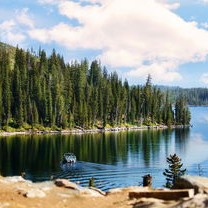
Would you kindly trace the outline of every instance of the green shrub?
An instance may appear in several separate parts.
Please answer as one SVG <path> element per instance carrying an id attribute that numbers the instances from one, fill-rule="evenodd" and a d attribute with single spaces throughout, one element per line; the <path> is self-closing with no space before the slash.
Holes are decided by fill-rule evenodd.
<path id="1" fill-rule="evenodd" d="M 18 128 L 19 127 L 15 120 L 12 118 L 11 117 L 8 121 L 8 126 L 12 127 L 13 128 Z"/>
<path id="2" fill-rule="evenodd" d="M 16 129 L 10 126 L 3 126 L 2 130 L 3 128 L 3 131 L 8 132 L 13 132 L 18 131 Z"/>
<path id="3" fill-rule="evenodd" d="M 27 123 L 23 123 L 22 127 L 23 129 L 28 130 L 32 129 L 32 126 Z"/>
<path id="4" fill-rule="evenodd" d="M 32 128 L 35 132 L 37 130 L 41 131 L 45 131 L 45 127 L 39 124 L 35 124 L 35 126 L 34 124 Z"/>
<path id="5" fill-rule="evenodd" d="M 105 128 L 111 128 L 113 127 L 109 124 L 106 124 Z"/>
<path id="6" fill-rule="evenodd" d="M 58 127 L 55 125 L 54 124 L 51 128 L 51 130 L 57 131 L 61 131 L 63 129 L 59 127 Z"/>

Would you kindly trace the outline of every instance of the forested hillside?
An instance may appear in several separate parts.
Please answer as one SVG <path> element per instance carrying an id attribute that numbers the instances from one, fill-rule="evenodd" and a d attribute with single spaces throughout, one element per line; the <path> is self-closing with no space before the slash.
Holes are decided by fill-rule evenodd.
<path id="1" fill-rule="evenodd" d="M 200 106 L 204 105 L 208 105 L 208 89 L 206 88 L 199 88 L 183 89 L 179 88 L 178 90 L 174 90 L 173 93 L 176 96 L 174 97 L 181 95 L 183 95 L 186 99 L 188 104 L 191 105 Z"/>
<path id="2" fill-rule="evenodd" d="M 158 88 L 162 90 L 164 93 L 169 92 L 170 96 L 172 101 L 174 101 L 177 97 L 182 96 L 187 100 L 187 104 L 190 105 L 199 106 L 208 105 L 208 88 L 189 88 L 171 87 L 159 86 Z"/>
<path id="3" fill-rule="evenodd" d="M 27 51 L 18 48 L 11 48 L 7 45 L 1 44 L 0 51 L 0 128 L 6 130 L 10 128 L 40 128 L 44 127 L 57 128 L 73 128 L 78 126 L 84 128 L 100 127 L 125 125 L 130 124 L 137 125 L 146 124 L 144 125 L 161 124 L 169 125 L 176 124 L 189 124 L 190 118 L 190 113 L 183 98 L 178 97 L 174 105 L 170 101 L 168 93 L 164 93 L 159 89 L 152 86 L 150 76 L 148 77 L 145 86 L 129 86 L 126 79 L 123 83 L 116 73 L 108 73 L 106 68 L 101 66 L 101 64 L 96 60 L 90 63 L 85 59 L 80 62 L 66 63 L 63 58 L 53 50 L 52 54 L 48 58 L 44 50 L 40 50 L 37 56 Z"/>

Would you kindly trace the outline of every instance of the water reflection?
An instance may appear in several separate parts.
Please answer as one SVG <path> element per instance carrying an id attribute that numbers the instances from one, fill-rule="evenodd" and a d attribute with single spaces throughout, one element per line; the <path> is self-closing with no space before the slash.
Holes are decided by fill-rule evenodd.
<path id="1" fill-rule="evenodd" d="M 139 174 L 152 173 L 156 170 L 162 175 L 163 168 L 165 165 L 165 157 L 172 152 L 178 152 L 185 155 L 189 133 L 189 129 L 182 129 L 178 130 L 149 130 L 141 131 L 123 132 L 100 134 L 74 135 L 46 135 L 20 136 L 1 138 L 0 141 L 0 173 L 5 176 L 12 175 L 18 175 L 24 171 L 29 179 L 36 181 L 50 179 L 50 175 L 56 175 L 60 177 L 61 171 L 66 171 L 73 172 L 73 168 L 64 167 L 60 168 L 60 162 L 65 152 L 73 152 L 77 157 L 77 161 L 82 161 L 78 166 L 80 171 L 84 169 L 80 166 L 83 165 L 85 171 L 89 170 L 93 167 L 90 174 L 94 174 L 99 170 L 109 169 L 115 171 L 121 172 L 128 169 L 132 175 L 135 170 L 139 178 Z M 101 164 L 95 168 L 96 167 L 91 164 Z"/>
<path id="2" fill-rule="evenodd" d="M 142 180 L 142 175 L 151 174 L 153 177 L 153 186 L 158 187 L 164 186 L 165 180 L 162 173 L 167 166 L 166 157 L 171 154 L 175 153 L 181 157 L 184 164 L 184 167 L 188 169 L 188 173 L 197 175 L 199 172 L 198 167 L 200 163 L 203 172 L 203 176 L 208 176 L 208 154 L 207 150 L 208 146 L 207 126 L 207 122 L 201 122 L 206 120 L 198 117 L 208 115 L 208 108 L 192 108 L 192 123 L 194 127 L 189 129 L 157 130 L 151 130 L 97 134 L 75 135 L 46 135 L 26 136 L 0 137 L 0 174 L 5 176 L 12 175 L 20 175 L 22 171 L 26 173 L 26 178 L 36 181 L 40 181 L 49 180 L 53 175 L 53 178 L 68 178 L 73 181 L 78 181 L 83 185 L 87 185 L 89 180 L 92 176 L 96 178 L 96 185 L 104 190 L 114 187 L 134 185 L 138 185 Z M 65 152 L 73 152 L 77 157 L 78 162 L 73 167 L 61 166 L 60 162 Z"/>
<path id="3" fill-rule="evenodd" d="M 185 155 L 186 153 L 187 145 L 189 141 L 190 135 L 190 129 L 186 128 L 185 129 L 181 128 L 183 129 L 175 129 L 174 133 L 175 132 L 174 138 L 175 136 L 175 142 L 176 148 L 180 153 L 181 154 Z"/>

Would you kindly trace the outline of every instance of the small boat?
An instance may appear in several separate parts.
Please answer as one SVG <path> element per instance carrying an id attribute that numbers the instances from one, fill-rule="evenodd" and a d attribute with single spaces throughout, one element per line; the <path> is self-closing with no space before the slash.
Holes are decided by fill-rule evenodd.
<path id="1" fill-rule="evenodd" d="M 66 163 L 76 163 L 76 156 L 72 153 L 65 153 L 63 157 L 63 162 Z"/>

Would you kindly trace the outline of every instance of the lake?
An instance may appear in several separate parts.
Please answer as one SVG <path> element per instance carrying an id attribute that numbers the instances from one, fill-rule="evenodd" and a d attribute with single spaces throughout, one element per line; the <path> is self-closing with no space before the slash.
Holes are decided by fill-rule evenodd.
<path id="1" fill-rule="evenodd" d="M 158 130 L 141 130 L 126 132 L 103 133 L 76 135 L 35 135 L 4 137 L 0 137 L 0 175 L 7 176 L 19 175 L 24 171 L 26 178 L 35 182 L 49 180 L 56 178 L 66 178 L 79 183 L 84 186 L 88 185 L 89 178 L 94 177 L 96 186 L 103 190 L 107 190 L 111 188 L 135 185 L 140 185 L 142 181 L 142 175 L 151 174 L 153 178 L 153 187 L 162 187 L 165 183 L 165 178 L 163 174 L 164 169 L 167 168 L 166 157 L 175 153 L 181 158 L 188 174 L 197 175 L 208 176 L 208 107 L 191 107 L 192 121 L 193 127 L 188 129 Z M 65 152 L 73 152 L 77 157 L 78 162 L 73 165 L 64 165 L 60 163 Z"/>

